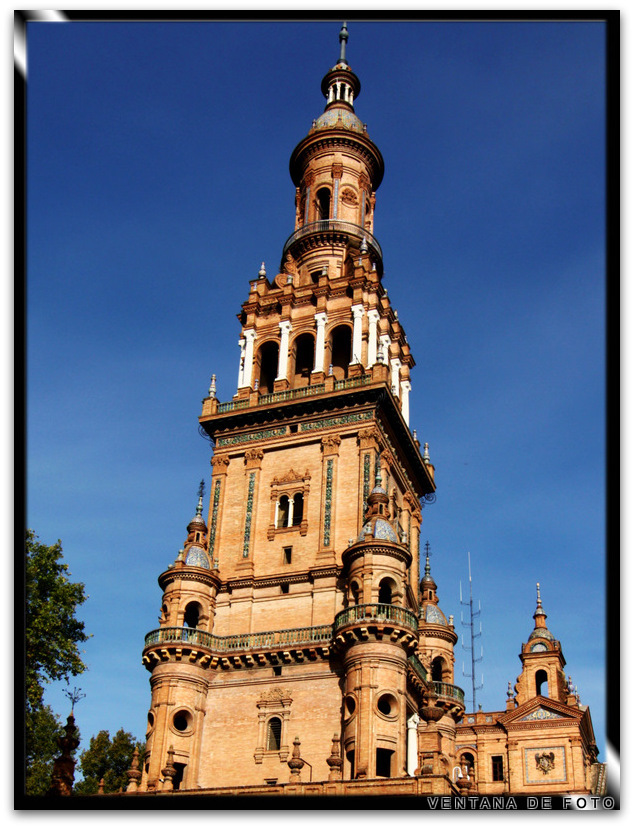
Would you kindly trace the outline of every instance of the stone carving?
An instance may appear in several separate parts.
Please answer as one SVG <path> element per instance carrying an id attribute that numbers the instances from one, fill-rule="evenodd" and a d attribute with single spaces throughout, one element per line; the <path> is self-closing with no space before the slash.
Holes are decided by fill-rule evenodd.
<path id="1" fill-rule="evenodd" d="M 340 198 L 342 202 L 350 206 L 357 206 L 359 202 L 356 194 L 351 188 L 347 188 L 342 191 Z"/>
<path id="2" fill-rule="evenodd" d="M 536 753 L 535 756 L 536 768 L 542 772 L 545 775 L 551 772 L 555 766 L 555 755 L 552 751 L 548 753 L 545 752 L 540 754 Z"/>

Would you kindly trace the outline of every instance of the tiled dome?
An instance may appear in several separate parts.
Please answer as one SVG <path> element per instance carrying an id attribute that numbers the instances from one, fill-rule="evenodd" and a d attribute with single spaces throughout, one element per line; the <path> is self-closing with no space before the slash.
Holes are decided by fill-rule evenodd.
<path id="1" fill-rule="evenodd" d="M 325 129 L 342 128 L 361 133 L 364 131 L 363 124 L 355 113 L 346 108 L 340 107 L 334 107 L 323 112 L 316 120 L 314 124 L 314 129 Z"/>
<path id="2" fill-rule="evenodd" d="M 363 541 L 368 534 L 371 534 L 374 538 L 388 541 L 398 543 L 398 539 L 393 527 L 384 519 L 379 517 L 370 519 L 363 527 L 359 536 L 358 541 Z"/>
<path id="3" fill-rule="evenodd" d="M 189 566 L 195 566 L 207 569 L 211 569 L 208 557 L 204 550 L 202 548 L 195 546 L 191 546 L 188 551 L 185 564 Z"/>

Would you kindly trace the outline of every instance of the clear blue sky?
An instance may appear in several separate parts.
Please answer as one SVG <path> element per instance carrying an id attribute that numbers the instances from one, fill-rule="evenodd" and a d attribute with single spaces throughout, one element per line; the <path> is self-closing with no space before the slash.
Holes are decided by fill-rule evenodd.
<path id="1" fill-rule="evenodd" d="M 92 637 L 84 649 L 89 671 L 71 682 L 87 694 L 75 710 L 85 744 L 100 730 L 126 729 L 143 738 L 150 698 L 148 674 L 140 663 L 144 635 L 158 625 L 161 594 L 156 578 L 182 547 L 201 477 L 210 485 L 209 446 L 198 434 L 197 419 L 212 373 L 218 374 L 218 397 L 228 401 L 236 391 L 240 329 L 236 316 L 263 259 L 274 273 L 294 220 L 294 189 L 287 170 L 290 153 L 323 109 L 320 80 L 337 59 L 340 21 L 313 23 L 154 23 L 30 24 L 28 44 L 28 421 L 28 524 L 47 544 L 61 538 L 67 563 L 90 597 L 79 613 Z M 385 178 L 377 194 L 375 233 L 384 251 L 385 285 L 415 354 L 410 421 L 436 464 L 437 503 L 425 507 L 422 541 L 429 540 L 442 609 L 460 624 L 459 584 L 468 589 L 467 552 L 471 557 L 474 596 L 481 601 L 484 688 L 477 695 L 484 709 L 504 709 L 507 685 L 520 671 L 518 652 L 533 627 L 536 581 L 540 582 L 548 626 L 563 645 L 567 670 L 591 710 L 602 760 L 605 755 L 604 316 L 604 31 L 602 23 L 351 23 L 347 57 L 363 86 L 355 108 L 386 160 Z M 470 697 L 469 654 L 457 644 L 456 679 Z M 60 685 L 47 698 L 63 718 L 69 710 Z"/>

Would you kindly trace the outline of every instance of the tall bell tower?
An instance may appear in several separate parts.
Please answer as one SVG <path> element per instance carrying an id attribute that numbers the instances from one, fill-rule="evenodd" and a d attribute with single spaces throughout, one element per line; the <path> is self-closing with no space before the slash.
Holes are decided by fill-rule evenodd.
<path id="1" fill-rule="evenodd" d="M 219 402 L 213 382 L 199 418 L 200 430 L 213 445 L 210 503 L 206 523 L 200 514 L 189 524 L 186 548 L 158 581 L 164 592 L 160 627 L 148 634 L 142 658 L 152 677 L 146 760 L 139 790 L 189 789 L 251 785 L 277 785 L 306 780 L 369 779 L 411 775 L 422 767 L 422 747 L 432 758 L 426 773 L 446 778 L 455 723 L 464 709 L 462 691 L 452 685 L 454 630 L 441 611 L 430 574 L 419 586 L 419 551 L 423 504 L 434 500 L 434 467 L 410 426 L 410 373 L 415 363 L 403 328 L 383 286 L 383 256 L 374 232 L 375 197 L 384 173 L 383 158 L 354 109 L 362 87 L 346 58 L 347 26 L 340 31 L 340 57 L 321 82 L 326 107 L 291 154 L 290 172 L 295 188 L 294 229 L 284 245 L 279 269 L 270 276 L 263 262 L 238 316 L 241 327 L 237 389 L 232 401 Z"/>

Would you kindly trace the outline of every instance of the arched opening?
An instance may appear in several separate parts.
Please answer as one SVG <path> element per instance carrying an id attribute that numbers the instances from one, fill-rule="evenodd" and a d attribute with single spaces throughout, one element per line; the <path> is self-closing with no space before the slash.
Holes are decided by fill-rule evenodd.
<path id="1" fill-rule="evenodd" d="M 431 677 L 432 681 L 442 682 L 445 663 L 443 657 L 437 656 L 432 660 L 431 665 Z"/>
<path id="2" fill-rule="evenodd" d="M 331 197 L 330 190 L 326 188 L 322 188 L 317 191 L 316 196 L 317 220 L 328 220 L 330 217 L 330 207 Z"/>
<path id="3" fill-rule="evenodd" d="M 274 384 L 278 369 L 279 353 L 279 344 L 274 341 L 270 341 L 263 344 L 259 350 L 259 386 L 261 390 L 266 393 L 273 393 L 274 389 Z"/>
<path id="4" fill-rule="evenodd" d="M 336 380 L 342 380 L 348 378 L 348 371 L 351 359 L 352 349 L 352 332 L 350 327 L 346 325 L 342 325 L 333 329 L 331 334 L 330 343 L 332 372 Z"/>
<path id="5" fill-rule="evenodd" d="M 535 689 L 536 695 L 540 695 L 548 697 L 548 676 L 545 670 L 540 669 L 536 672 L 535 677 Z"/>
<path id="6" fill-rule="evenodd" d="M 378 603 L 383 604 L 391 604 L 393 600 L 393 595 L 395 584 L 391 579 L 385 578 L 379 583 Z"/>
<path id="7" fill-rule="evenodd" d="M 293 496 L 293 502 L 292 525 L 294 526 L 298 526 L 302 523 L 303 515 L 304 502 L 303 493 L 299 492 Z"/>
<path id="8" fill-rule="evenodd" d="M 461 766 L 466 764 L 467 768 L 467 774 L 470 778 L 474 776 L 475 760 L 474 756 L 471 752 L 466 752 L 462 754 L 460 761 Z"/>
<path id="9" fill-rule="evenodd" d="M 196 602 L 191 602 L 186 606 L 184 616 L 184 625 L 193 629 L 197 628 L 199 623 L 202 612 L 202 606 Z"/>
<path id="10" fill-rule="evenodd" d="M 350 585 L 350 600 L 354 605 L 358 605 L 360 602 L 360 589 L 359 584 L 354 580 Z"/>
<path id="11" fill-rule="evenodd" d="M 276 528 L 283 528 L 288 526 L 290 507 L 289 499 L 287 495 L 282 495 L 278 501 L 277 510 L 277 517 Z"/>
<path id="12" fill-rule="evenodd" d="M 267 727 L 267 750 L 272 751 L 279 751 L 281 744 L 281 734 L 282 724 L 281 719 L 277 717 L 274 717 L 269 720 Z"/>
<path id="13" fill-rule="evenodd" d="M 300 334 L 295 340 L 293 350 L 295 367 L 294 370 L 294 387 L 298 387 L 307 386 L 310 381 L 310 375 L 314 365 L 315 351 L 315 344 L 314 337 L 309 333 Z"/>

